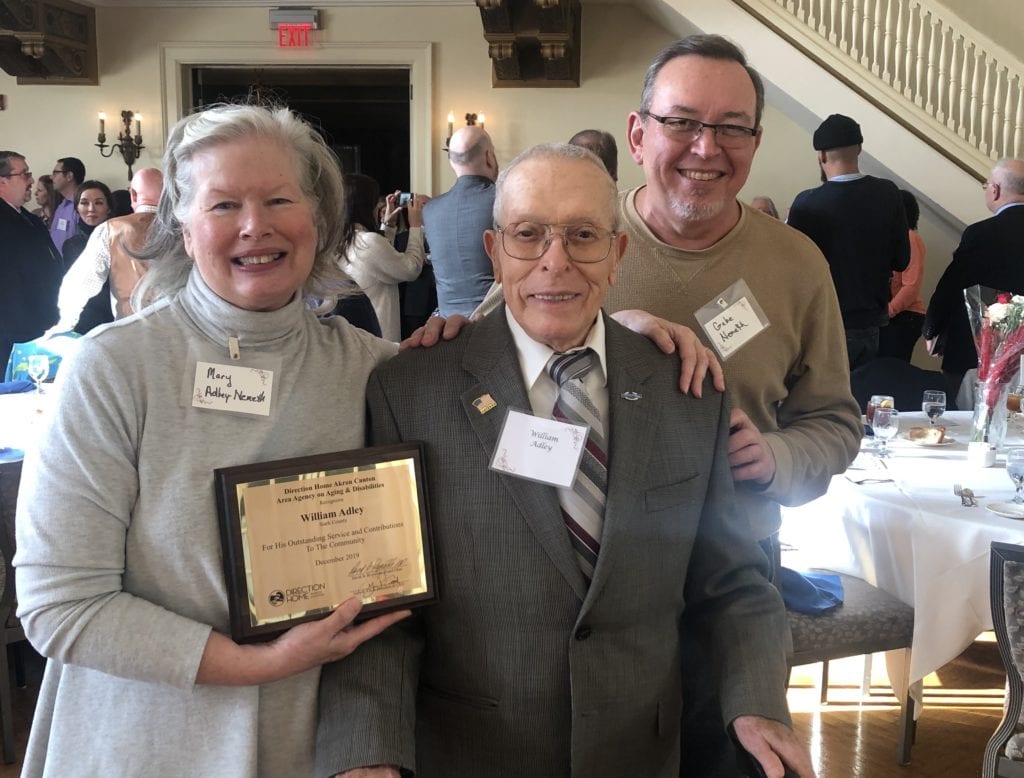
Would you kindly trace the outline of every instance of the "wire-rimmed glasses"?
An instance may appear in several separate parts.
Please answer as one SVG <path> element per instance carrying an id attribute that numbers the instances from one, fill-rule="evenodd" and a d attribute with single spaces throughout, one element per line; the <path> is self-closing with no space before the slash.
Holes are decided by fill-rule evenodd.
<path id="1" fill-rule="evenodd" d="M 589 224 L 551 224 L 523 221 L 495 227 L 495 231 L 500 234 L 504 252 L 513 258 L 528 261 L 538 260 L 545 254 L 556 237 L 560 237 L 566 253 L 573 262 L 588 264 L 601 262 L 610 254 L 612 243 L 618 233 Z"/>

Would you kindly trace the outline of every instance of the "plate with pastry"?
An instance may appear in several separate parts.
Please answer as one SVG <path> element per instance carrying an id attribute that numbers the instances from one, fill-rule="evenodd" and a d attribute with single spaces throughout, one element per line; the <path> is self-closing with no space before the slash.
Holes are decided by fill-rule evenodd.
<path id="1" fill-rule="evenodd" d="M 906 434 L 906 439 L 917 445 L 926 447 L 945 446 L 955 443 L 954 439 L 946 435 L 946 428 L 942 426 L 936 426 L 934 427 L 913 427 L 908 430 Z"/>

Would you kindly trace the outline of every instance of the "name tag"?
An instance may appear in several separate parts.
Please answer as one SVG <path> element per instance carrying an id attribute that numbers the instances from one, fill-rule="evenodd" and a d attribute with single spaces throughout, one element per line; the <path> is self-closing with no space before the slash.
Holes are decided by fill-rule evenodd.
<path id="1" fill-rule="evenodd" d="M 576 425 L 539 417 L 509 409 L 490 464 L 490 469 L 517 477 L 565 488 L 572 487 L 582 455 L 590 428 L 585 425 Z"/>
<path id="2" fill-rule="evenodd" d="M 264 369 L 197 361 L 192 396 L 192 407 L 266 416 L 270 415 L 274 373 Z"/>
<path id="3" fill-rule="evenodd" d="M 726 308 L 719 314 L 703 324 L 704 328 L 717 351 L 724 357 L 728 357 L 763 329 L 762 323 L 746 297 L 742 297 Z"/>
<path id="4" fill-rule="evenodd" d="M 57 221 L 57 231 L 66 231 L 68 226 L 68 221 L 64 218 L 59 218 Z"/>

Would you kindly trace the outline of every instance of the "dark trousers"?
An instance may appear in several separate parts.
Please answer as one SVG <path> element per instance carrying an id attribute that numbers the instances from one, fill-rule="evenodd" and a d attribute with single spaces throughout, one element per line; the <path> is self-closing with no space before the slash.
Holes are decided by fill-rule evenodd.
<path id="1" fill-rule="evenodd" d="M 5 375 L 10 356 L 13 349 L 14 342 L 0 338 L 0 381 L 2 381 Z"/>
<path id="2" fill-rule="evenodd" d="M 866 328 L 847 328 L 845 331 L 850 371 L 877 358 L 879 346 L 879 326 Z"/>
<path id="3" fill-rule="evenodd" d="M 924 314 L 908 311 L 903 311 L 890 319 L 888 326 L 881 328 L 879 335 L 879 346 L 878 357 L 894 357 L 910 363 L 915 345 L 921 334 L 925 318 Z"/>

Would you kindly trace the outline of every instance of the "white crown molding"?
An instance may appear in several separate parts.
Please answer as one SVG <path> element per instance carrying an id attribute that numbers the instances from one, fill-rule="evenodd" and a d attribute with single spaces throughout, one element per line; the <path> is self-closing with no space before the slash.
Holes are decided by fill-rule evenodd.
<path id="1" fill-rule="evenodd" d="M 76 0 L 82 4 L 98 7 L 188 7 L 194 8 L 287 7 L 294 6 L 318 8 L 333 7 L 392 7 L 415 6 L 475 6 L 474 0 Z"/>

